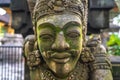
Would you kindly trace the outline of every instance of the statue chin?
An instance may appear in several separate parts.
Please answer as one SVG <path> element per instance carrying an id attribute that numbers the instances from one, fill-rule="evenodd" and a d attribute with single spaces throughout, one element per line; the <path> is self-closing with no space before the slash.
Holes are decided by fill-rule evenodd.
<path id="1" fill-rule="evenodd" d="M 61 72 L 55 72 L 57 73 L 53 73 L 56 78 L 64 79 L 68 77 L 69 73 Z"/>
<path id="2" fill-rule="evenodd" d="M 50 65 L 52 66 L 49 66 L 49 67 L 54 75 L 54 76 L 58 78 L 63 79 L 67 78 L 68 76 L 74 68 L 74 66 L 68 63 L 62 64 L 57 63 L 59 64 L 57 64 L 56 62 L 54 66 Z"/>

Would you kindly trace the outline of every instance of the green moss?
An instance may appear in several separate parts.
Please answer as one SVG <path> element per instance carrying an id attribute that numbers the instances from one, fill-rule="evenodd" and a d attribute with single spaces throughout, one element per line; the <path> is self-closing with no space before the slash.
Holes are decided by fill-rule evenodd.
<path id="1" fill-rule="evenodd" d="M 118 35 L 112 34 L 110 37 L 109 42 L 108 40 L 107 44 L 109 48 L 107 49 L 109 49 L 108 52 L 110 54 L 115 55 L 119 55 L 120 57 L 120 37 L 119 39 Z"/>

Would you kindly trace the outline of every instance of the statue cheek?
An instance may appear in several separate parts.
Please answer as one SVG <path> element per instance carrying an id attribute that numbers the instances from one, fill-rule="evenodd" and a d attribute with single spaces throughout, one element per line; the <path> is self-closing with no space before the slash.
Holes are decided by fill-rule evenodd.
<path id="1" fill-rule="evenodd" d="M 79 38 L 75 39 L 68 39 L 67 41 L 72 49 L 81 49 L 82 47 L 82 40 Z"/>
<path id="2" fill-rule="evenodd" d="M 40 51 L 43 52 L 43 51 L 47 51 L 51 49 L 52 43 L 51 41 L 47 41 L 47 43 L 45 40 L 45 42 L 41 40 L 40 41 L 39 43 L 38 43 Z"/>

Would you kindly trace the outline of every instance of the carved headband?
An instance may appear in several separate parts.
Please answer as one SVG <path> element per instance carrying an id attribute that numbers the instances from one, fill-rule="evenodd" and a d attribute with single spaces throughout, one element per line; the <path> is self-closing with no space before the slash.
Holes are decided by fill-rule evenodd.
<path id="1" fill-rule="evenodd" d="M 87 25 L 87 11 L 88 13 L 87 8 L 88 8 L 87 4 L 88 0 L 28 0 L 29 6 L 33 20 L 33 24 L 35 24 L 36 21 L 42 17 L 46 15 L 55 14 L 64 14 L 66 12 L 70 12 L 78 14 L 83 20 L 82 19 L 84 27 L 88 26 Z"/>

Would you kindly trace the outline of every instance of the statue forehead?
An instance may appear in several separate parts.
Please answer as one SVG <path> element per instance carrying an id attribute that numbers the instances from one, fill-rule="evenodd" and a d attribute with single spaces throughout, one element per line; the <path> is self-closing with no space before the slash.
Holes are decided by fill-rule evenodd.
<path id="1" fill-rule="evenodd" d="M 65 24 L 69 23 L 67 22 L 72 22 L 72 21 L 76 22 L 80 24 L 82 24 L 80 17 L 80 16 L 73 14 L 64 14 L 60 15 L 49 15 L 42 18 L 37 21 L 37 26 L 38 26 L 44 23 L 50 23 L 56 26 L 57 27 L 63 28 Z"/>

